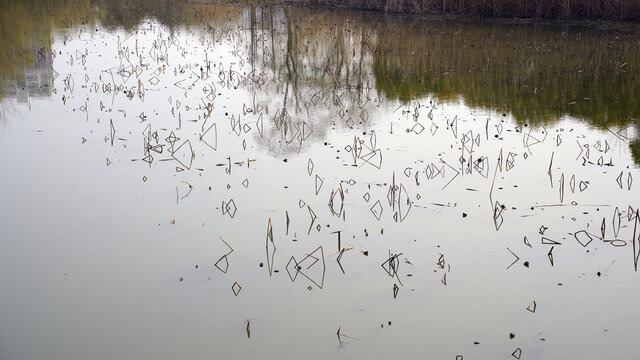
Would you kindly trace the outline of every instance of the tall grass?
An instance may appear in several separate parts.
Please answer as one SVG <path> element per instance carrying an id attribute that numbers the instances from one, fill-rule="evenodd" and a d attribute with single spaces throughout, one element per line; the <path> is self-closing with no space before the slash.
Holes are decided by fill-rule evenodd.
<path id="1" fill-rule="evenodd" d="M 387 12 L 406 13 L 457 14 L 484 17 L 511 17 L 557 19 L 596 19 L 619 20 L 640 20 L 640 0 L 290 0 L 290 2 L 308 5 L 343 6 L 354 8 L 385 11 Z"/>

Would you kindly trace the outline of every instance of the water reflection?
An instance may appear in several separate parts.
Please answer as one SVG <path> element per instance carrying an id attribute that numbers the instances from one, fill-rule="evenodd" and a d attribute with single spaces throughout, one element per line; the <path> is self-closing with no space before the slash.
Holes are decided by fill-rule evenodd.
<path id="1" fill-rule="evenodd" d="M 255 28 L 261 29 L 267 44 L 283 44 L 281 49 L 265 47 L 265 41 L 252 41 L 252 49 L 262 47 L 263 58 L 270 54 L 271 63 L 262 59 L 263 67 L 285 77 L 294 95 L 284 92 L 295 99 L 297 109 L 299 101 L 305 94 L 297 88 L 305 85 L 305 90 L 323 88 L 345 101 L 343 105 L 362 104 L 362 90 L 374 85 L 377 93 L 386 98 L 403 102 L 433 96 L 442 101 L 462 101 L 468 106 L 511 114 L 519 124 L 551 125 L 568 116 L 602 129 L 634 123 L 640 114 L 640 82 L 637 75 L 640 62 L 640 39 L 636 29 L 620 29 L 616 31 L 606 31 L 580 26 L 539 27 L 531 25 L 508 25 L 473 23 L 457 23 L 451 21 L 402 17 L 390 17 L 368 14 L 332 12 L 291 8 L 272 14 L 271 9 L 251 8 L 252 40 Z M 273 30 L 274 18 L 283 28 Z M 272 31 L 264 32 L 266 12 L 266 26 Z M 259 57 L 260 49 L 254 51 Z"/>
<path id="2" fill-rule="evenodd" d="M 636 139 L 632 141 L 631 140 L 630 147 L 632 156 L 636 164 L 640 164 L 640 139 Z"/>
<path id="3" fill-rule="evenodd" d="M 252 51 L 260 57 L 260 46 L 272 54 L 270 59 L 257 60 L 260 66 L 287 76 L 293 93 L 287 97 L 297 100 L 300 81 L 312 86 L 322 83 L 345 87 L 374 83 L 377 91 L 388 97 L 405 101 L 433 94 L 443 100 L 462 99 L 467 105 L 511 113 L 522 123 L 551 123 L 567 115 L 584 119 L 595 125 L 626 124 L 640 113 L 638 70 L 640 62 L 640 41 L 636 31 L 607 32 L 576 27 L 552 29 L 523 25 L 468 24 L 441 20 L 392 17 L 358 13 L 254 6 L 248 9 L 248 25 L 251 29 Z M 49 1 L 32 0 L 12 2 L 5 1 L 1 29 L 3 41 L 0 47 L 2 93 L 20 98 L 49 95 L 51 62 L 49 54 L 52 33 L 81 24 L 98 22 L 109 28 L 133 29 L 146 19 L 153 18 L 170 28 L 199 23 L 215 28 L 225 21 L 225 17 L 206 16 L 216 13 L 210 5 L 177 1 L 121 0 L 115 1 L 63 0 Z M 274 44 L 285 47 L 280 57 L 275 52 Z M 236 19 L 245 16 L 244 11 L 234 11 Z"/>
<path id="4" fill-rule="evenodd" d="M 56 33 L 66 34 L 81 25 L 87 25 L 88 31 L 97 31 L 96 24 L 112 30 L 119 28 L 131 30 L 147 19 L 153 19 L 170 28 L 194 23 L 208 13 L 207 7 L 175 0 L 152 1 L 148 0 L 118 0 L 114 1 L 100 0 L 29 0 L 19 1 L 1 0 L 0 5 L 3 9 L 0 13 L 0 60 L 3 64 L 0 68 L 0 99 L 7 96 L 16 98 L 21 102 L 25 102 L 31 97 L 51 96 L 52 79 L 56 76 L 52 67 L 52 59 L 51 48 L 53 37 Z"/>
<path id="5" fill-rule="evenodd" d="M 0 98 L 6 96 L 15 97 L 20 102 L 26 102 L 30 96 L 38 97 L 49 96 L 53 78 L 51 46 L 52 36 L 55 31 L 73 24 L 77 24 L 88 10 L 88 2 L 66 1 L 2 1 L 1 5 L 3 10 L 0 14 L 0 60 L 3 64 L 0 68 Z"/>
<path id="6" fill-rule="evenodd" d="M 603 327 L 615 335 L 637 333 L 637 323 L 615 323 L 626 316 L 638 294 L 633 282 L 637 275 L 637 191 L 639 145 L 634 127 L 635 52 L 632 33 L 613 35 L 586 29 L 475 24 L 274 6 L 231 6 L 165 1 L 67 2 L 48 4 L 21 2 L 26 23 L 13 35 L 2 56 L 13 61 L 3 77 L 5 104 L 17 109 L 0 135 L 0 161 L 3 165 L 0 216 L 0 272 L 16 275 L 2 278 L 0 310 L 0 347 L 10 352 L 8 358 L 44 358 L 52 349 L 87 344 L 63 358 L 118 357 L 124 351 L 145 358 L 203 357 L 236 358 L 300 358 L 325 354 L 330 358 L 387 358 L 400 349 L 410 358 L 424 356 L 424 344 L 414 342 L 416 333 L 436 344 L 429 349 L 433 358 L 494 358 L 523 353 L 528 358 L 587 357 L 620 348 L 624 358 L 630 358 L 629 338 L 602 336 Z M 288 338 L 287 356 L 277 356 L 282 338 Z M 609 293 L 605 312 L 598 294 Z M 592 50 L 582 39 L 607 47 Z M 571 58 L 579 50 L 590 59 Z"/>

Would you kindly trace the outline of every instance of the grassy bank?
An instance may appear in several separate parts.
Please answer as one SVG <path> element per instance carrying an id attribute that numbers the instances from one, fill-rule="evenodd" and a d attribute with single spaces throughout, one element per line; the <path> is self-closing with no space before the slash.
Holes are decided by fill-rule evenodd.
<path id="1" fill-rule="evenodd" d="M 640 0 L 283 0 L 275 2 L 280 2 L 311 6 L 335 6 L 359 9 L 398 13 L 439 14 L 454 14 L 477 17 L 539 18 L 544 19 L 566 19 L 579 20 L 583 19 L 640 21 Z M 269 0 L 259 0 L 258 2 L 274 2 Z"/>

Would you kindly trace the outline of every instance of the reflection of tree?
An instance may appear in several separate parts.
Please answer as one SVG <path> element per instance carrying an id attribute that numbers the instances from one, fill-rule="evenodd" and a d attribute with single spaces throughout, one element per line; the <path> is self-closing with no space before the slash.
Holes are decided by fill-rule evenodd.
<path id="1" fill-rule="evenodd" d="M 640 139 L 636 139 L 632 141 L 631 140 L 630 147 L 631 153 L 635 163 L 639 165 L 640 165 Z"/>
<path id="2" fill-rule="evenodd" d="M 382 16 L 371 13 L 345 12 L 277 6 L 226 6 L 176 0 L 0 0 L 4 10 L 0 14 L 0 99 L 9 87 L 16 93 L 23 86 L 33 92 L 45 86 L 50 76 L 52 35 L 59 29 L 69 29 L 79 25 L 100 23 L 110 29 L 118 28 L 133 29 L 146 19 L 155 19 L 170 30 L 185 26 L 203 27 L 214 35 L 229 28 L 247 32 L 248 45 L 238 39 L 237 49 L 246 46 L 253 75 L 263 75 L 266 80 L 260 87 L 247 82 L 248 89 L 256 91 L 263 106 L 271 109 L 268 121 L 272 121 L 276 110 L 291 117 L 292 123 L 313 122 L 314 135 L 322 136 L 330 126 L 343 126 L 349 119 L 359 121 L 358 116 L 373 95 L 367 93 L 373 86 L 380 95 L 402 101 L 430 96 L 445 100 L 462 98 L 467 105 L 511 113 L 521 123 L 551 123 L 566 115 L 582 118 L 594 126 L 625 125 L 640 115 L 640 40 L 635 32 L 606 33 L 577 27 L 543 28 L 527 25 L 464 24 L 451 21 Z M 283 133 L 271 127 L 264 141 L 269 148 L 281 148 Z M 638 157 L 638 141 L 633 141 L 631 146 L 634 157 Z"/>
<path id="3" fill-rule="evenodd" d="M 377 89 L 393 97 L 405 100 L 431 94 L 447 99 L 461 96 L 467 104 L 512 113 L 518 121 L 533 123 L 552 122 L 565 115 L 581 117 L 593 124 L 624 124 L 632 116 L 640 115 L 640 82 L 638 78 L 640 51 L 637 34 L 609 34 L 577 28 L 543 29 L 530 26 L 466 25 L 445 23 L 399 21 L 390 26 L 386 24 L 378 33 L 380 39 L 374 62 Z M 400 26 L 402 31 L 392 31 Z"/>
<path id="4" fill-rule="evenodd" d="M 640 137 L 638 137 L 638 134 L 640 134 L 640 123 L 636 122 L 636 136 L 637 138 L 631 141 L 629 145 L 632 157 L 636 165 L 640 166 Z"/>
<path id="5" fill-rule="evenodd" d="M 461 97 L 470 105 L 510 112 L 521 122 L 550 122 L 568 114 L 584 118 L 591 123 L 623 123 L 629 118 L 640 114 L 638 67 L 640 63 L 640 42 L 636 34 L 610 34 L 578 28 L 544 29 L 529 26 L 510 26 L 454 23 L 449 21 L 419 20 L 403 17 L 383 17 L 368 13 L 322 11 L 293 7 L 250 6 L 235 12 L 248 11 L 251 34 L 251 61 L 262 59 L 264 71 L 270 61 L 272 75 L 284 78 L 285 106 L 292 101 L 296 110 L 300 110 L 302 87 L 359 87 L 373 78 L 378 91 L 392 98 L 407 100 L 433 94 L 442 99 Z M 5 9 L 1 14 L 0 75 L 1 79 L 15 79 L 18 70 L 34 65 L 38 52 L 50 50 L 51 35 L 54 28 L 68 28 L 96 20 L 110 28 L 133 28 L 145 19 L 154 18 L 169 28 L 193 24 L 219 25 L 225 17 L 211 20 L 211 13 L 223 13 L 230 8 L 175 0 L 1 0 Z M 370 69 L 365 62 L 368 54 L 373 60 Z M 258 36 L 264 39 L 259 45 Z"/>
<path id="6" fill-rule="evenodd" d="M 351 115 L 362 101 L 360 88 L 369 80 L 381 95 L 403 101 L 432 95 L 442 100 L 462 99 L 470 106 L 511 113 L 520 123 L 546 124 L 555 122 L 567 115 L 582 118 L 594 126 L 626 125 L 640 113 L 640 83 L 637 72 L 640 64 L 640 53 L 636 33 L 607 34 L 600 31 L 574 27 L 542 28 L 529 25 L 466 24 L 440 20 L 436 21 L 345 12 L 320 11 L 294 7 L 273 12 L 271 8 L 260 8 L 262 13 L 267 13 L 273 30 L 263 34 L 280 47 L 256 49 L 256 55 L 270 58 L 276 64 L 271 66 L 274 82 L 267 86 L 283 101 L 278 107 L 293 115 L 309 102 L 308 91 L 322 90 L 352 106 Z M 313 109 L 317 114 L 327 110 L 317 104 Z M 327 118 L 336 119 L 335 112 L 329 112 Z M 281 26 L 273 29 L 273 22 Z"/>
<path id="7" fill-rule="evenodd" d="M 328 0 L 293 0 L 293 2 L 327 6 L 347 6 L 352 8 L 401 13 L 436 14 L 451 14 L 474 17 L 486 17 L 568 19 L 593 19 L 610 20 L 615 19 L 632 21 L 640 19 L 640 7 L 637 1 L 585 1 L 513 0 L 487 1 L 467 0 Z"/>
<path id="8" fill-rule="evenodd" d="M 268 122 L 279 124 L 266 129 L 265 138 L 257 141 L 274 153 L 298 152 L 301 148 L 300 139 L 290 139 L 291 131 L 299 131 L 305 124 L 313 129 L 312 139 L 324 138 L 333 121 L 346 122 L 352 113 L 357 118 L 364 99 L 362 95 L 362 80 L 371 78 L 366 73 L 365 55 L 362 45 L 367 32 L 348 16 L 337 16 L 333 13 L 293 7 L 251 7 L 248 11 L 257 13 L 248 16 L 250 38 L 252 42 L 249 46 L 252 55 L 251 62 L 259 65 L 255 70 L 265 75 L 270 80 L 262 86 L 253 88 L 257 93 L 263 107 L 272 109 Z"/>
<path id="9" fill-rule="evenodd" d="M 102 24 L 108 28 L 121 28 L 130 29 L 136 27 L 144 20 L 153 18 L 170 29 L 178 25 L 187 25 L 193 23 L 197 17 L 190 11 L 196 5 L 189 5 L 183 0 L 111 0 L 107 1 L 101 0 L 95 2 L 104 10 L 104 14 L 101 18 Z"/>
<path id="10" fill-rule="evenodd" d="M 47 95 L 49 91 L 48 86 L 53 75 L 51 67 L 51 45 L 54 33 L 84 25 L 94 28 L 97 22 L 110 29 L 123 28 L 130 30 L 146 19 L 154 18 L 170 29 L 179 26 L 208 23 L 219 24 L 224 22 L 231 8 L 226 7 L 222 11 L 213 6 L 202 4 L 189 4 L 182 0 L 0 0 L 0 15 L 0 100 L 7 91 L 20 98 L 35 95 Z M 241 14 L 243 9 L 237 8 L 236 15 Z"/>
<path id="11" fill-rule="evenodd" d="M 640 82 L 638 78 L 640 63 L 640 44 L 636 32 L 606 33 L 602 31 L 577 27 L 543 28 L 526 25 L 466 24 L 440 20 L 424 20 L 401 17 L 383 17 L 372 14 L 346 13 L 295 8 L 286 8 L 283 15 L 284 31 L 272 33 L 278 44 L 287 44 L 285 49 L 272 49 L 273 56 L 286 71 L 286 90 L 293 87 L 293 95 L 285 91 L 287 97 L 300 102 L 300 80 L 307 87 L 325 87 L 332 83 L 336 87 L 362 86 L 367 80 L 375 80 L 375 86 L 381 94 L 403 101 L 433 95 L 442 100 L 462 99 L 470 106 L 487 108 L 510 113 L 521 123 L 551 123 L 567 115 L 582 118 L 595 126 L 624 125 L 640 114 Z M 362 65 L 368 54 L 373 63 Z"/>
<path id="12" fill-rule="evenodd" d="M 56 29 L 65 29 L 82 22 L 86 22 L 91 12 L 88 0 L 53 0 L 49 1 L 37 0 L 12 1 L 6 0 L 0 0 L 0 6 L 4 9 L 0 13 L 0 62 L 0 99 L 9 91 L 22 98 L 32 95 L 46 95 L 49 91 L 48 86 L 52 77 L 50 48 L 53 34 Z"/>

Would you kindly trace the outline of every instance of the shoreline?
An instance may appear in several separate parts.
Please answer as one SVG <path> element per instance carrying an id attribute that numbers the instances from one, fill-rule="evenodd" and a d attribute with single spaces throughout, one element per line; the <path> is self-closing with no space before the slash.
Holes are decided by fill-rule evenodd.
<path id="1" fill-rule="evenodd" d="M 640 17 L 634 20 L 624 19 L 610 19 L 588 18 L 581 19 L 573 18 L 518 17 L 500 16 L 477 16 L 460 12 L 443 13 L 427 12 L 405 12 L 387 11 L 383 9 L 367 8 L 336 4 L 337 5 L 305 2 L 290 0 L 246 1 L 240 0 L 207 0 L 201 1 L 185 0 L 191 3 L 232 5 L 239 6 L 290 6 L 315 10 L 349 12 L 365 14 L 372 14 L 382 17 L 410 18 L 419 20 L 450 21 L 462 23 L 477 23 L 501 25 L 523 25 L 553 27 L 567 27 L 582 28 L 586 30 L 609 31 L 620 31 L 625 33 L 636 32 L 640 33 Z"/>

